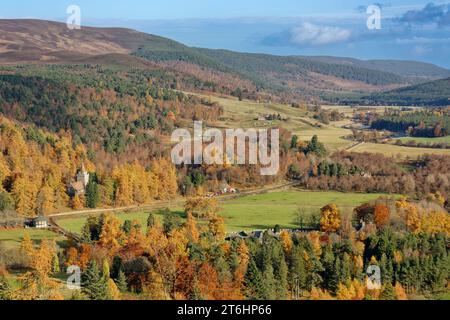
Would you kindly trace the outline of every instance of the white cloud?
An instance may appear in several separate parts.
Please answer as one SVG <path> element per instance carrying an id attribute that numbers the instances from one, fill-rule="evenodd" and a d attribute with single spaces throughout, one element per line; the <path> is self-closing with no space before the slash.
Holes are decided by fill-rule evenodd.
<path id="1" fill-rule="evenodd" d="M 349 30 L 337 27 L 320 26 L 308 22 L 304 22 L 301 26 L 291 29 L 291 42 L 295 44 L 302 44 L 323 45 L 341 42 L 345 41 L 349 39 L 351 35 L 351 31 Z"/>

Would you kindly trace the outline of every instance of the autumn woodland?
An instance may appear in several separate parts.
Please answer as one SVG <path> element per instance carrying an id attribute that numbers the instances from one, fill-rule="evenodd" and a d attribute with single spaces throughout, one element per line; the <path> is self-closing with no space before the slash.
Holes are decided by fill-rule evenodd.
<path id="1" fill-rule="evenodd" d="M 413 79 L 389 71 L 308 58 L 257 55 L 188 47 L 174 41 L 126 29 L 89 28 L 80 33 L 66 31 L 65 24 L 35 20 L 0 20 L 0 300 L 383 300 L 450 299 L 450 138 L 450 106 L 448 99 L 448 77 L 429 78 L 425 75 Z M 192 131 L 194 121 L 202 121 L 205 128 L 279 129 L 279 172 L 269 176 L 260 175 L 261 164 L 174 164 L 171 157 L 173 131 L 180 128 Z M 374 277 L 367 269 L 380 271 Z M 368 196 L 362 203 L 357 196 Z M 73 46 L 70 41 L 87 45 Z"/>

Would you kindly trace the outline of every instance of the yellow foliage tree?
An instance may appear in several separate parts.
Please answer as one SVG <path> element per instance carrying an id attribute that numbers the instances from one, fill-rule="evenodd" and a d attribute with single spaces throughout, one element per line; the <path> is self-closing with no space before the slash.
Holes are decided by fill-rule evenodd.
<path id="1" fill-rule="evenodd" d="M 83 201 L 81 200 L 79 195 L 75 195 L 71 200 L 70 203 L 70 207 L 75 210 L 78 210 L 83 208 Z"/>
<path id="2" fill-rule="evenodd" d="M 176 169 L 172 162 L 167 159 L 163 158 L 155 159 L 151 164 L 151 172 L 156 182 L 156 192 L 157 198 L 161 200 L 170 199 L 176 196 L 178 188 L 177 179 Z"/>
<path id="3" fill-rule="evenodd" d="M 341 225 L 341 219 L 339 210 L 335 204 L 331 204 L 326 206 L 321 209 L 321 221 L 320 219 L 321 230 L 325 232 L 335 232 L 339 230 Z"/>
<path id="4" fill-rule="evenodd" d="M 119 221 L 116 216 L 110 214 L 105 216 L 104 219 L 102 229 L 98 243 L 102 247 L 108 249 L 108 255 L 113 256 L 121 247 L 124 244 L 125 236 L 121 229 L 121 225 Z"/>
<path id="5" fill-rule="evenodd" d="M 366 292 L 364 284 L 359 281 L 355 279 L 352 281 L 347 282 L 349 283 L 343 284 L 344 283 L 339 284 L 336 296 L 338 300 L 362 300 L 365 298 Z"/>
<path id="6" fill-rule="evenodd" d="M 216 216 L 218 212 L 218 204 L 216 199 L 212 198 L 194 197 L 196 198 L 190 198 L 186 201 L 185 206 L 185 210 L 186 214 L 190 214 L 195 217 L 201 219 L 207 219 Z"/>
<path id="7" fill-rule="evenodd" d="M 113 170 L 112 176 L 116 183 L 115 205 L 119 206 L 127 206 L 133 203 L 133 194 L 132 181 L 127 165 L 122 167 L 118 167 Z"/>
<path id="8" fill-rule="evenodd" d="M 10 171 L 8 166 L 5 161 L 4 157 L 0 152 L 0 191 L 4 191 L 3 184 L 3 183 L 10 174 Z"/>
<path id="9" fill-rule="evenodd" d="M 225 225 L 223 217 L 217 215 L 210 218 L 208 226 L 209 230 L 214 237 L 219 241 L 223 241 L 225 237 Z"/>
<path id="10" fill-rule="evenodd" d="M 330 294 L 327 290 L 323 290 L 319 288 L 313 287 L 309 295 L 309 299 L 312 300 L 333 300 L 332 296 Z"/>
<path id="11" fill-rule="evenodd" d="M 50 278 L 53 267 L 53 260 L 56 253 L 54 243 L 50 243 L 46 240 L 43 240 L 39 248 L 34 248 L 29 236 L 25 236 L 21 244 L 21 250 L 28 260 L 29 266 L 31 270 L 25 273 L 18 278 L 22 285 L 14 294 L 17 299 L 33 300 L 38 299 L 50 299 L 50 297 L 54 296 L 58 290 L 58 284 Z"/>
<path id="12" fill-rule="evenodd" d="M 245 242 L 245 241 L 241 240 L 237 248 L 237 252 L 239 261 L 239 263 L 235 273 L 236 282 L 242 285 L 246 272 L 247 272 L 248 264 L 250 260 L 250 252 L 248 247 Z"/>
<path id="13" fill-rule="evenodd" d="M 450 237 L 450 215 L 447 213 L 442 211 L 440 212 L 431 211 L 431 212 L 424 213 L 422 214 L 420 226 L 422 231 L 429 234 L 436 234 L 443 233 Z"/>
<path id="14" fill-rule="evenodd" d="M 307 237 L 313 249 L 315 255 L 318 257 L 322 254 L 322 250 L 320 238 L 320 233 L 316 231 L 315 231 L 308 233 Z"/>
<path id="15" fill-rule="evenodd" d="M 24 177 L 17 177 L 13 184 L 12 195 L 16 204 L 16 208 L 17 212 L 26 217 L 31 217 L 35 216 L 35 208 L 38 189 L 36 185 L 32 183 L 32 180 Z"/>
<path id="16" fill-rule="evenodd" d="M 398 281 L 395 285 L 394 289 L 398 300 L 408 300 L 408 297 L 403 287 L 402 286 Z"/>
<path id="17" fill-rule="evenodd" d="M 293 243 L 292 238 L 289 232 L 285 231 L 282 231 L 280 234 L 280 239 L 283 246 L 284 250 L 287 255 L 290 255 L 291 252 L 293 247 Z"/>
<path id="18" fill-rule="evenodd" d="M 121 294 L 118 288 L 113 279 L 109 278 L 107 281 L 108 291 L 108 295 L 111 300 L 121 300 Z"/>
<path id="19" fill-rule="evenodd" d="M 416 206 L 410 203 L 404 198 L 396 202 L 396 207 L 397 209 L 400 213 L 403 218 L 404 221 L 407 228 L 410 232 L 416 233 L 420 232 L 421 228 L 421 218 L 419 210 Z"/>
<path id="20" fill-rule="evenodd" d="M 186 235 L 187 239 L 191 242 L 194 243 L 198 242 L 199 238 L 199 234 L 196 223 L 195 219 L 191 213 L 188 213 L 187 215 L 186 226 L 185 224 Z"/>
<path id="21" fill-rule="evenodd" d="M 47 185 L 44 185 L 40 190 L 37 197 L 37 210 L 40 215 L 46 215 L 51 213 L 55 208 L 56 203 L 55 198 L 54 189 Z"/>

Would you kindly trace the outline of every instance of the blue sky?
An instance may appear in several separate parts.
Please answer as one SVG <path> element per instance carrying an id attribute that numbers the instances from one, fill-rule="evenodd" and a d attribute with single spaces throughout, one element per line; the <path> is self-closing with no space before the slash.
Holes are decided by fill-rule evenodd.
<path id="1" fill-rule="evenodd" d="M 168 37 L 192 46 L 229 49 L 238 51 L 257 52 L 285 55 L 331 55 L 346 56 L 367 59 L 396 59 L 419 60 L 450 67 L 450 0 L 427 1 L 405 0 L 348 0 L 344 1 L 332 0 L 225 0 L 129 0 L 125 1 L 83 0 L 62 1 L 58 0 L 23 0 L 14 2 L 2 3 L 0 18 L 34 18 L 65 21 L 67 5 L 76 4 L 81 8 L 83 25 L 127 27 L 142 31 Z M 366 7 L 375 2 L 382 8 L 382 30 L 369 30 L 366 25 L 367 18 Z"/>
<path id="2" fill-rule="evenodd" d="M 3 3 L 0 12 L 0 16 L 12 18 L 17 17 L 26 17 L 53 18 L 63 15 L 68 5 L 75 4 L 81 7 L 86 17 L 93 18 L 159 19 L 211 18 L 250 17 L 280 17 L 310 15 L 339 14 L 349 13 L 359 6 L 372 4 L 372 1 L 350 0 L 341 1 L 335 0 L 317 0 L 313 1 L 299 0 L 168 0 L 129 0 L 125 1 L 97 0 L 74 0 L 70 1 L 50 0 L 22 0 L 15 2 Z M 412 7 L 421 5 L 421 1 L 397 0 L 389 4 L 393 7 Z"/>

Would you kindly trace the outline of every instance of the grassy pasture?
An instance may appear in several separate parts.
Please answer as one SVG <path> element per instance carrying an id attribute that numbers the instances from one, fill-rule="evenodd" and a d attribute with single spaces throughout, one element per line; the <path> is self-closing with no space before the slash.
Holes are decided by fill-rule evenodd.
<path id="1" fill-rule="evenodd" d="M 250 196 L 241 198 L 226 202 L 222 206 L 223 210 L 221 213 L 225 220 L 228 231 L 232 231 L 262 229 L 273 227 L 278 224 L 284 227 L 296 227 L 295 221 L 298 215 L 298 210 L 301 209 L 301 213 L 307 218 L 314 213 L 319 213 L 321 208 L 330 203 L 334 203 L 338 205 L 343 215 L 350 214 L 356 206 L 368 201 L 373 200 L 386 195 L 378 194 L 346 193 L 334 192 L 320 192 L 286 191 Z"/>
<path id="2" fill-rule="evenodd" d="M 327 148 L 331 151 L 341 150 L 346 148 L 353 144 L 353 142 L 342 138 L 351 134 L 351 130 L 346 129 L 341 127 L 349 122 L 343 121 L 329 125 L 324 125 L 320 128 L 312 127 L 300 130 L 295 132 L 301 140 L 310 140 L 314 135 L 318 136 L 320 142 L 324 143 Z"/>
<path id="3" fill-rule="evenodd" d="M 241 101 L 233 97 L 221 97 L 196 94 L 201 97 L 217 102 L 224 107 L 224 120 L 217 124 L 221 127 L 232 128 L 262 128 L 267 127 L 280 126 L 299 136 L 303 140 L 310 140 L 312 136 L 317 135 L 320 141 L 324 143 L 332 152 L 349 146 L 353 143 L 341 138 L 352 133 L 350 130 L 341 127 L 350 122 L 347 120 L 326 125 L 320 123 L 312 118 L 312 113 L 300 109 L 294 108 L 289 105 L 256 102 L 247 100 Z M 275 114 L 279 114 L 288 121 L 256 121 L 255 119 L 264 114 Z M 342 107 L 338 110 L 352 113 L 351 108 L 347 107 Z"/>
<path id="4" fill-rule="evenodd" d="M 227 231 L 233 231 L 263 229 L 273 227 L 278 224 L 284 227 L 295 227 L 295 221 L 298 209 L 301 208 L 306 218 L 312 214 L 320 211 L 320 208 L 330 203 L 336 203 L 341 209 L 343 214 L 348 214 L 352 212 L 353 208 L 364 202 L 376 199 L 384 195 L 380 194 L 346 193 L 332 192 L 318 192 L 294 191 L 276 192 L 242 197 L 220 203 L 221 211 L 220 213 L 225 219 Z M 66 229 L 75 232 L 79 232 L 86 220 L 86 217 L 75 217 L 73 218 L 65 218 L 58 221 L 59 224 Z M 121 213 L 116 215 L 122 223 L 127 220 L 137 220 L 145 227 L 148 214 L 147 212 L 137 212 L 133 213 Z M 184 218 L 183 210 L 180 208 L 174 208 L 171 210 Z M 162 215 L 157 217 L 162 220 Z"/>
<path id="5" fill-rule="evenodd" d="M 331 152 L 340 150 L 344 150 L 352 146 L 354 142 L 342 138 L 351 134 L 351 130 L 344 128 L 344 126 L 353 123 L 349 118 L 357 108 L 346 106 L 321 106 L 326 110 L 337 110 L 345 115 L 347 119 L 337 122 L 333 122 L 328 125 L 322 124 L 312 118 L 313 113 L 294 108 L 289 105 L 266 103 L 251 101 L 247 100 L 241 101 L 234 97 L 199 94 L 193 94 L 217 102 L 223 106 L 225 111 L 223 121 L 218 122 L 217 126 L 225 128 L 260 128 L 271 127 L 279 125 L 297 135 L 302 140 L 310 140 L 312 136 L 317 135 L 319 139 L 327 148 Z M 446 150 L 425 148 L 415 148 L 383 144 L 366 143 L 350 149 L 349 151 L 358 152 L 381 153 L 388 157 L 413 158 L 426 154 L 441 154 L 450 155 L 450 150 Z M 279 114 L 288 121 L 255 121 L 261 115 L 274 113 Z M 411 139 L 420 142 L 445 142 L 450 143 L 450 136 L 448 137 L 434 139 L 428 138 L 401 138 L 405 141 Z M 387 107 L 369 107 L 375 112 L 383 112 Z"/>
<path id="6" fill-rule="evenodd" d="M 410 141 L 415 141 L 419 143 L 431 144 L 438 143 L 446 143 L 450 144 L 450 136 L 447 136 L 443 137 L 434 138 L 418 137 L 405 137 L 397 139 L 405 143 L 406 143 Z"/>
<path id="7" fill-rule="evenodd" d="M 84 216 L 83 217 L 63 218 L 58 220 L 57 223 L 62 227 L 67 230 L 72 231 L 70 232 L 80 233 L 81 229 L 88 217 Z M 149 212 L 145 211 L 146 212 L 140 211 L 141 212 L 121 213 L 116 214 L 116 216 L 122 224 L 126 220 L 136 221 L 135 220 L 139 222 L 142 226 L 146 226 Z M 182 209 L 178 210 L 174 207 L 173 212 L 177 212 L 179 215 L 183 215 Z M 163 216 L 155 214 L 156 217 L 162 221 Z"/>
<path id="8" fill-rule="evenodd" d="M 64 237 L 51 231 L 47 230 L 25 229 L 13 229 L 11 230 L 0 230 L 0 244 L 2 244 L 4 248 L 16 248 L 20 247 L 21 242 L 25 235 L 28 234 L 33 242 L 37 244 L 38 243 L 45 239 L 50 240 L 54 240 L 58 243 L 62 242 L 66 240 Z"/>
<path id="9" fill-rule="evenodd" d="M 399 155 L 402 158 L 417 158 L 417 157 L 425 154 L 450 155 L 450 150 L 448 149 L 417 148 L 413 147 L 395 146 L 397 145 L 387 144 L 365 143 L 357 146 L 351 149 L 352 152 L 359 152 L 380 153 L 390 157 Z"/>

